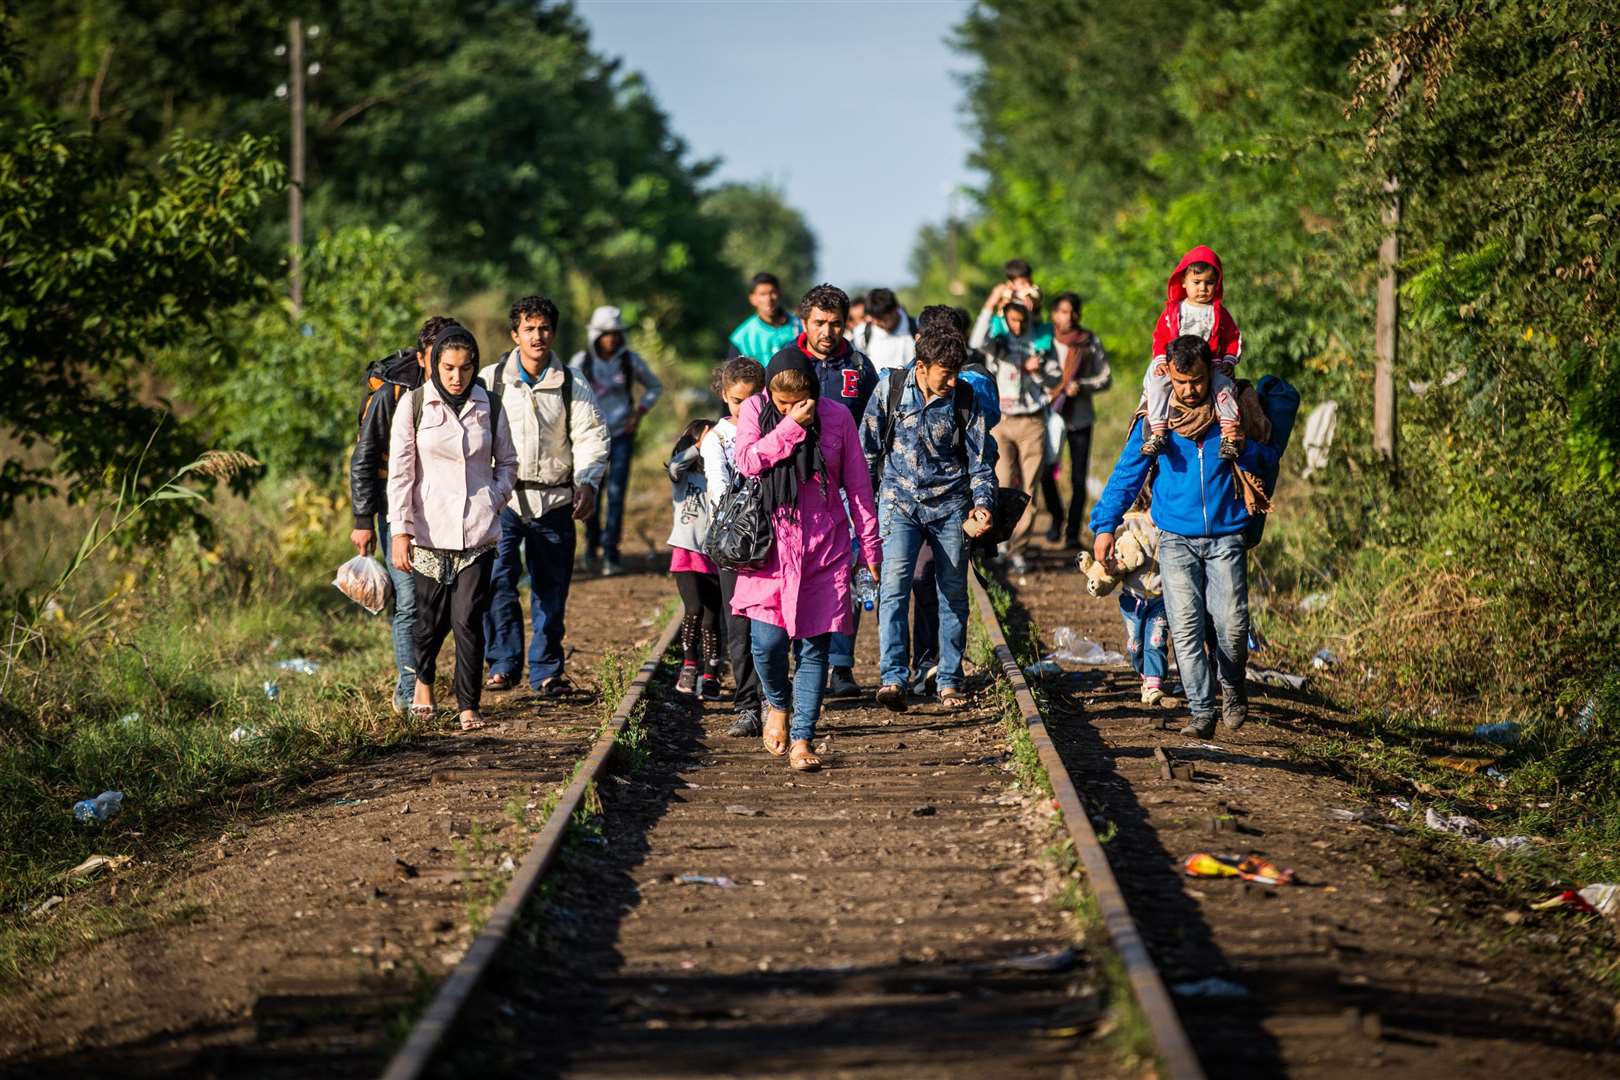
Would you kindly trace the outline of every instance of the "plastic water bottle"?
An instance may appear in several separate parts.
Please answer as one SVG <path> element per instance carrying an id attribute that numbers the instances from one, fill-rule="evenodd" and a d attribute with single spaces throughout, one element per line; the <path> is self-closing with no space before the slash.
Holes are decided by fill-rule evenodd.
<path id="1" fill-rule="evenodd" d="M 102 793 L 94 799 L 81 800 L 74 804 L 73 811 L 75 820 L 82 823 L 107 821 L 118 813 L 123 799 L 123 792 L 109 790 Z"/>
<path id="2" fill-rule="evenodd" d="M 857 571 L 855 583 L 856 596 L 866 612 L 874 610 L 878 597 L 878 586 L 869 569 L 862 567 Z"/>

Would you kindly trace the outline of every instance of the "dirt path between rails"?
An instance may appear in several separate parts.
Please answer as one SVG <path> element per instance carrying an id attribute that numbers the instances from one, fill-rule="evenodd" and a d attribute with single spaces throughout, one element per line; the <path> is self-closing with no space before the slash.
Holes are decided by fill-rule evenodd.
<path id="1" fill-rule="evenodd" d="M 975 708 L 951 715 L 928 703 L 896 716 L 862 701 L 830 702 L 820 731 L 826 770 L 796 775 L 752 739 L 728 739 L 729 703 L 700 707 L 663 689 L 651 696 L 652 759 L 637 773 L 605 784 L 603 834 L 594 842 L 575 841 L 520 947 L 507 956 L 471 1006 L 438 1075 L 697 1076 L 1119 1076 L 1107 1032 L 1100 975 L 1076 944 L 1074 920 L 1052 903 L 1060 881 L 1038 849 L 1050 839 L 1051 802 L 1016 791 L 990 676 L 974 676 Z M 875 633 L 862 627 L 859 678 L 872 687 Z M 731 886 L 677 881 L 686 873 L 730 880 Z"/>
<path id="2" fill-rule="evenodd" d="M 1374 1067 L 1385 1076 L 1571 1077 L 1620 1076 L 1614 1033 L 1614 998 L 1571 971 L 1553 917 L 1510 927 L 1502 915 L 1524 907 L 1430 836 L 1388 828 L 1410 822 L 1381 796 L 1374 802 L 1302 752 L 1312 732 L 1344 731 L 1343 722 L 1304 696 L 1251 687 L 1251 721 L 1235 736 L 1222 729 L 1208 744 L 1151 727 L 1134 671 L 1109 667 L 1045 682 L 1050 729 L 1101 832 L 1117 829 L 1106 851 L 1167 984 L 1219 976 L 1248 989 L 1244 998 L 1178 997 L 1177 1005 L 1208 1074 L 1218 1076 L 1346 1077 Z M 1047 550 L 1016 589 L 1020 602 L 1047 635 L 1062 624 L 1123 653 L 1124 635 L 1115 597 L 1090 598 L 1067 556 Z M 1298 888 L 1263 888 L 1228 879 L 1189 879 L 1180 872 L 1182 858 L 1195 851 L 1256 852 L 1298 872 Z M 1161 746 L 1196 770 L 1195 780 L 1163 780 L 1153 749 Z M 1333 809 L 1371 813 L 1370 824 L 1337 820 Z M 1237 830 L 1211 831 L 1222 816 Z M 1369 1038 L 1364 1026 L 1377 1024 L 1383 1038 Z"/>
<path id="3" fill-rule="evenodd" d="M 489 730 L 418 741 L 341 768 L 293 792 L 275 813 L 233 821 L 215 843 L 195 844 L 170 865 L 138 867 L 74 895 L 65 905 L 138 904 L 153 924 L 67 953 L 0 1002 L 0 1074 L 11 1076 L 153 1075 L 330 1077 L 375 1075 L 406 1006 L 456 963 L 472 935 L 470 918 L 509 878 L 503 859 L 521 859 L 531 837 L 519 821 L 538 827 L 536 808 L 588 747 L 600 720 L 594 692 L 596 663 L 608 650 L 631 654 L 646 647 L 661 628 L 657 617 L 673 591 L 653 560 L 641 559 L 625 577 L 575 579 L 569 609 L 567 672 L 581 691 L 564 700 L 541 700 L 525 690 L 485 698 Z"/>

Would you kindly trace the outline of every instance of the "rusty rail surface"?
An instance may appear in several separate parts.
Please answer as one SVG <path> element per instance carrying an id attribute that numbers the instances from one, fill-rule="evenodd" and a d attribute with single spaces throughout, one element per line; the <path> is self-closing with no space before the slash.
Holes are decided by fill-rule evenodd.
<path id="1" fill-rule="evenodd" d="M 606 769 L 610 755 L 664 656 L 678 635 L 682 617 L 679 612 L 672 616 L 606 726 L 555 807 L 493 911 L 464 956 L 439 987 L 432 1000 L 382 1074 L 383 1080 L 416 1080 L 424 1074 L 432 1058 L 504 944 L 526 900 L 560 851 L 572 816 L 580 806 L 588 788 Z"/>
<path id="2" fill-rule="evenodd" d="M 1157 1047 L 1168 1077 L 1174 1080 L 1203 1080 L 1205 1075 L 1187 1037 L 1165 985 L 1146 948 L 1078 792 L 1052 740 L 1020 666 L 1011 651 L 989 595 L 975 574 L 969 573 L 969 585 L 1003 673 L 1012 686 L 1019 711 L 1048 776 L 1066 826 L 1085 871 L 1087 881 Z"/>

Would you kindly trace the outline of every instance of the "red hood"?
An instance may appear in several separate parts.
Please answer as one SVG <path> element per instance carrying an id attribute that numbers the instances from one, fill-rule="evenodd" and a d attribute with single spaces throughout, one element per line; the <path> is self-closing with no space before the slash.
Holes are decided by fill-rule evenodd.
<path id="1" fill-rule="evenodd" d="M 1220 258 L 1210 247 L 1201 245 L 1193 248 L 1184 255 L 1169 276 L 1167 294 L 1169 301 L 1179 304 L 1185 297 L 1185 291 L 1181 280 L 1184 272 L 1189 265 L 1196 262 L 1205 262 L 1214 266 L 1216 273 L 1214 303 L 1219 305 L 1223 297 L 1224 275 Z"/>
<path id="2" fill-rule="evenodd" d="M 807 348 L 807 333 L 801 330 L 796 339 L 796 346 L 803 354 L 814 362 L 822 362 Z M 841 338 L 835 350 L 827 359 L 828 361 L 841 359 L 852 351 L 852 347 L 848 341 Z"/>

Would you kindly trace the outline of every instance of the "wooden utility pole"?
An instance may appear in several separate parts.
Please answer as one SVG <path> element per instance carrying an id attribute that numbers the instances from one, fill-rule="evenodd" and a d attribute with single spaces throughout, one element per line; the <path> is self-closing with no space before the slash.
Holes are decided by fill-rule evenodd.
<path id="1" fill-rule="evenodd" d="M 1392 171 L 1383 183 L 1386 201 L 1382 216 L 1385 232 L 1379 251 L 1379 276 L 1375 322 L 1375 365 L 1373 443 L 1375 452 L 1393 466 L 1397 463 L 1397 406 L 1395 371 L 1398 355 L 1399 312 L 1398 293 L 1399 228 L 1401 219 L 1401 201 L 1398 178 Z M 1390 62 L 1386 96 L 1392 103 L 1398 90 L 1403 72 L 1399 60 Z M 1390 12 L 1397 20 L 1404 15 L 1404 5 L 1398 5 Z"/>
<path id="2" fill-rule="evenodd" d="M 290 67 L 291 140 L 289 202 L 289 294 L 295 312 L 301 312 L 303 301 L 301 254 L 303 242 L 303 203 L 305 172 L 305 116 L 304 85 L 305 71 L 303 47 L 304 34 L 301 19 L 293 17 L 290 21 L 288 51 Z"/>

